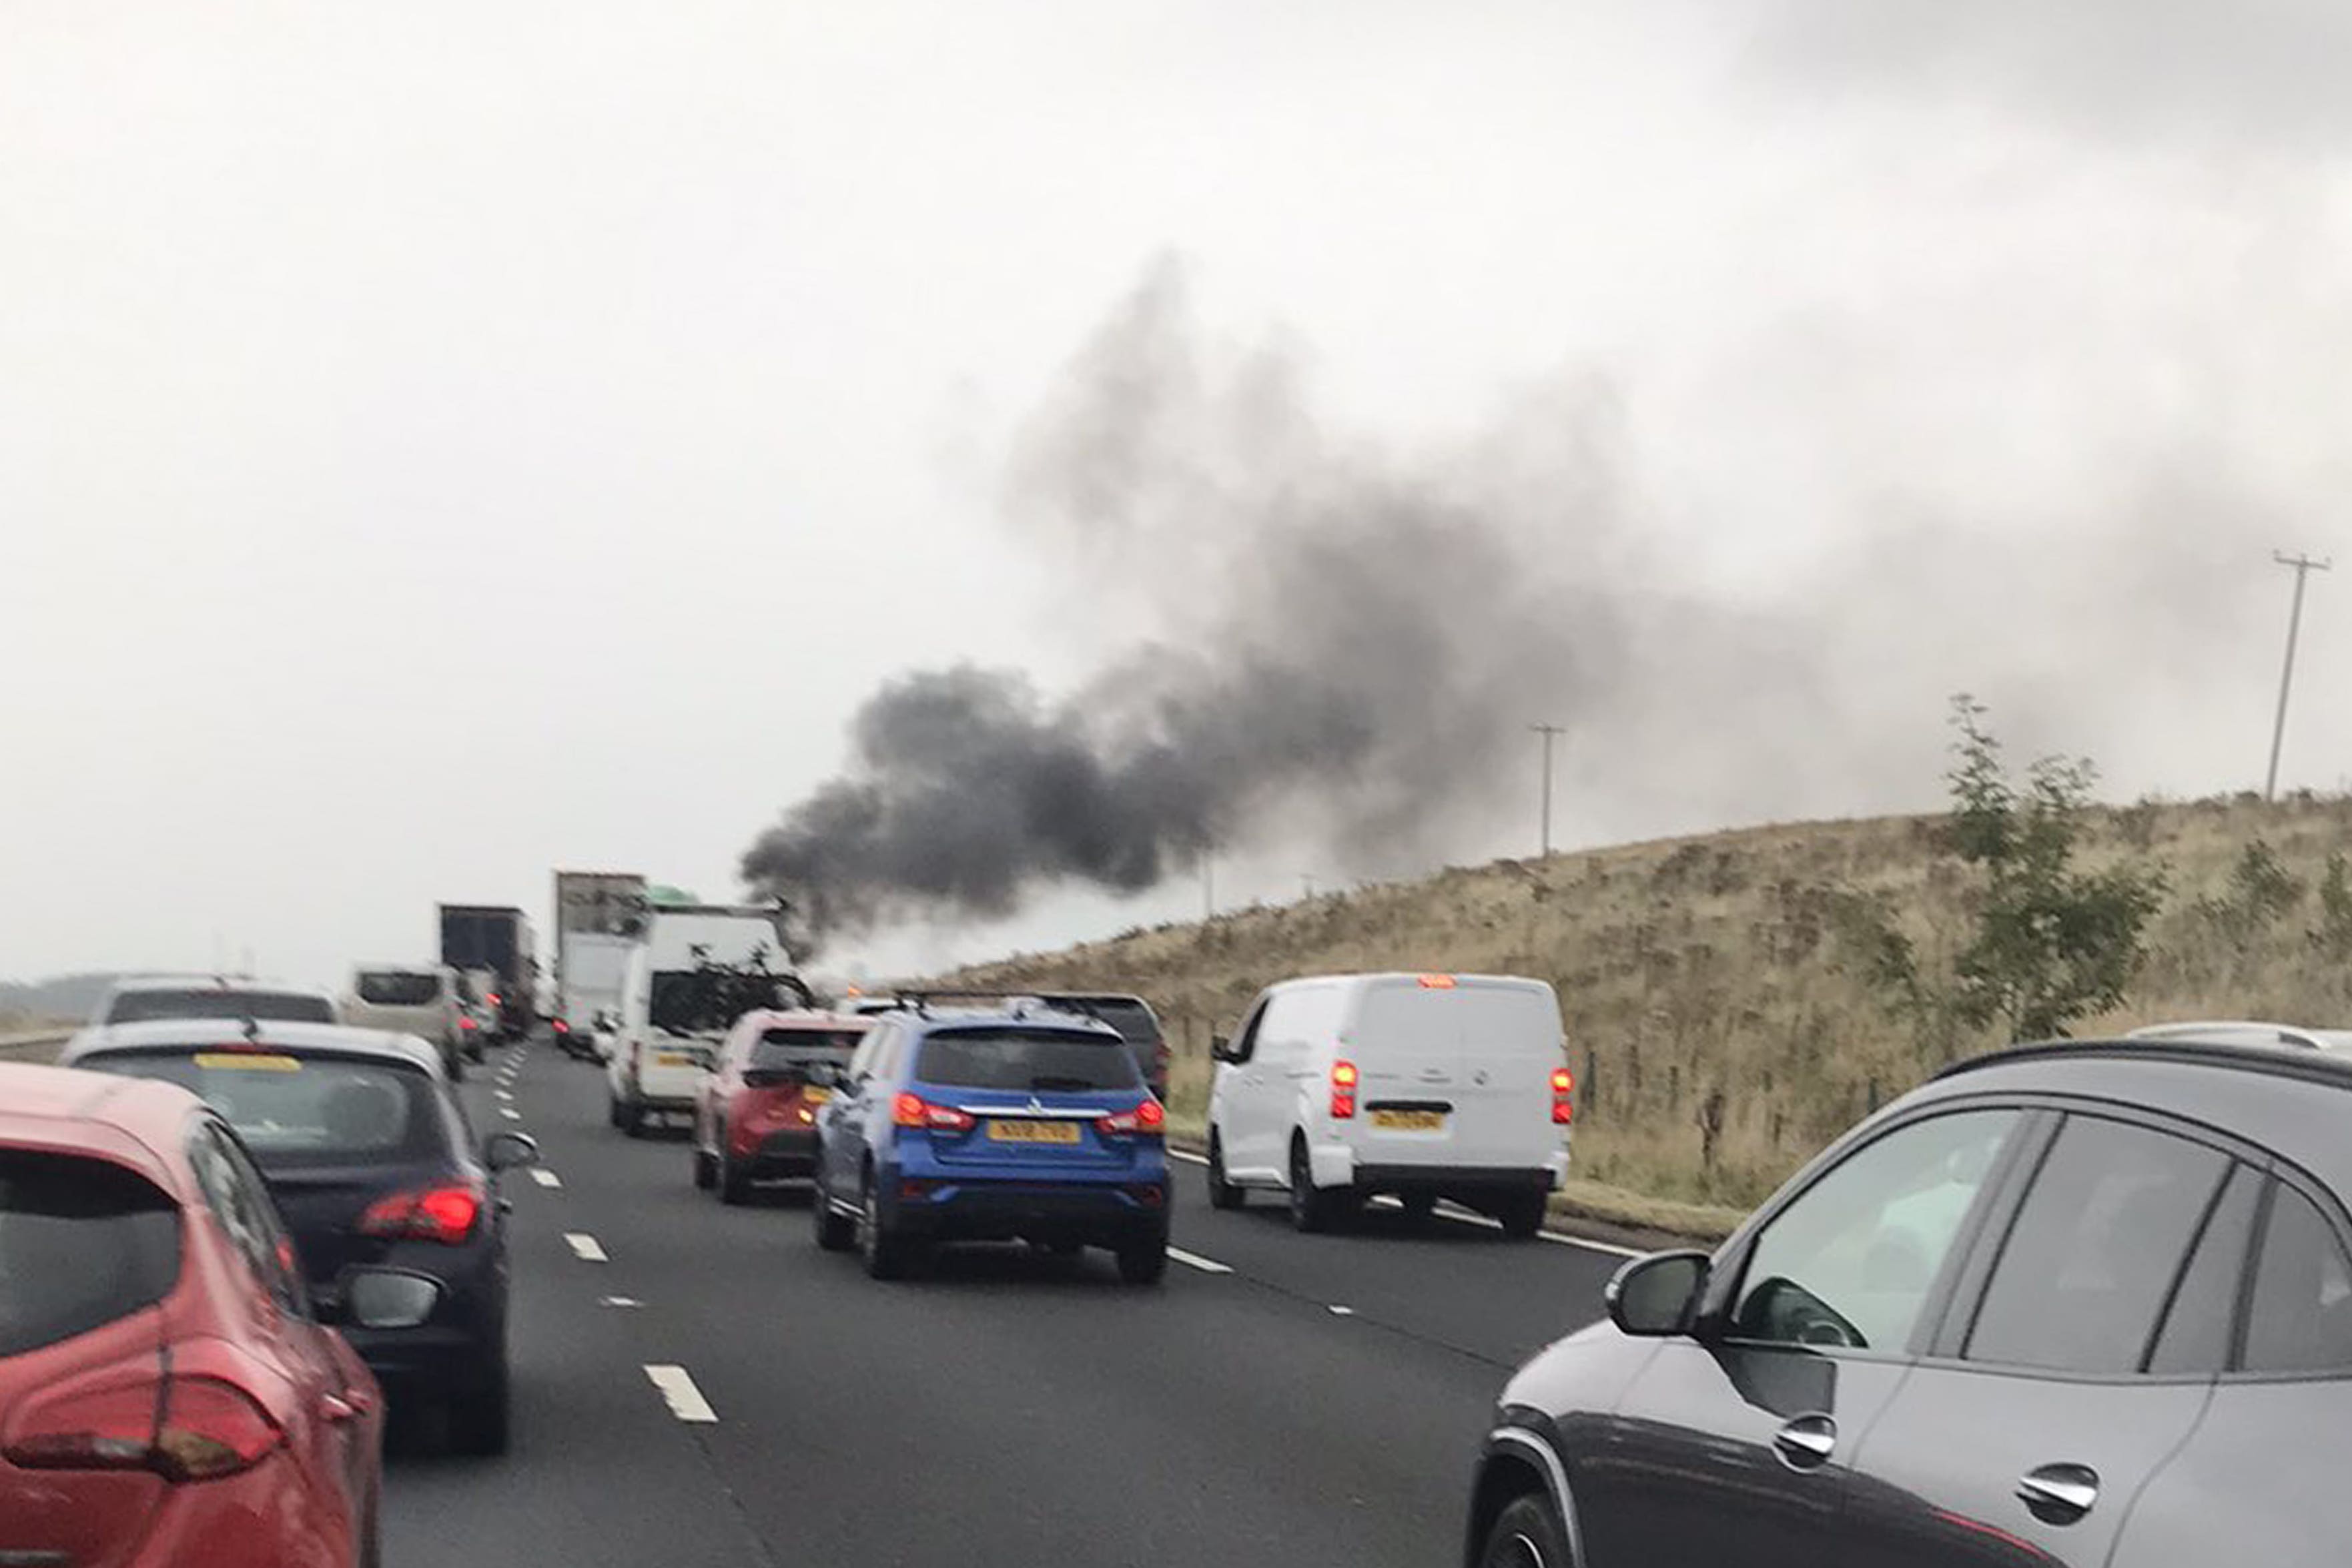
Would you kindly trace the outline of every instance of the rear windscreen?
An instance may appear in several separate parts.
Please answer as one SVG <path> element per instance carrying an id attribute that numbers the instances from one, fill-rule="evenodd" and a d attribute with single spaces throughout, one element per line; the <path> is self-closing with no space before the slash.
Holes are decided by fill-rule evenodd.
<path id="1" fill-rule="evenodd" d="M 1108 1037 L 1007 1029 L 961 1031 L 930 1035 L 923 1042 L 916 1076 L 925 1083 L 948 1087 L 1036 1091 L 1072 1091 L 1136 1088 L 1140 1084 L 1134 1058 L 1122 1041 Z"/>
<path id="2" fill-rule="evenodd" d="M 1133 998 L 1105 997 L 1075 999 L 1065 1005 L 1109 1025 L 1129 1043 L 1135 1045 L 1154 1044 L 1160 1038 L 1160 1031 L 1155 1017 L 1146 1005 Z"/>
<path id="3" fill-rule="evenodd" d="M 110 1003 L 106 1022 L 117 1024 L 157 1020 L 205 1018 L 252 1018 L 268 1021 L 336 1023 L 332 1008 L 326 997 L 301 994 L 206 987 L 184 989 L 144 988 L 118 994 Z"/>
<path id="4" fill-rule="evenodd" d="M 422 1069 L 348 1058 L 271 1053 L 266 1046 L 259 1049 L 103 1053 L 76 1064 L 86 1068 L 170 1081 L 198 1094 L 229 1121 L 264 1167 L 412 1163 L 447 1158 L 449 1137 L 433 1085 Z"/>
<path id="5" fill-rule="evenodd" d="M 175 1204 L 147 1181 L 111 1163 L 69 1155 L 0 1150 L 0 1356 L 12 1355 L 89 1331 L 160 1300 L 172 1289 L 179 1271 L 179 1233 Z"/>
<path id="6" fill-rule="evenodd" d="M 441 983 L 438 975 L 404 972 L 378 972 L 361 974 L 356 988 L 362 1001 L 375 1005 L 413 1007 L 433 1005 L 441 998 Z"/>
<path id="7" fill-rule="evenodd" d="M 1503 1052 L 1557 1053 L 1562 1027 L 1554 1001 L 1543 991 L 1514 987 L 1465 984 L 1445 989 L 1411 985 L 1379 985 L 1365 994 L 1353 1036 L 1359 1046 L 1411 1049 L 1468 1049 Z"/>
<path id="8" fill-rule="evenodd" d="M 769 1029 L 753 1044 L 747 1066 L 751 1070 L 778 1070 L 820 1063 L 845 1064 L 865 1037 L 864 1030 Z"/>

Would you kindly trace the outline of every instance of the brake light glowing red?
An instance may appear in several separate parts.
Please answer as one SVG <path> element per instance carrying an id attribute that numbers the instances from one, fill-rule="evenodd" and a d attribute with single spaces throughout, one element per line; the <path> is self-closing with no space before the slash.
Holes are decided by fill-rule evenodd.
<path id="1" fill-rule="evenodd" d="M 1426 973 L 1419 976 L 1419 984 L 1423 989 L 1449 990 L 1456 988 L 1457 983 L 1455 977 L 1450 974 Z"/>
<path id="2" fill-rule="evenodd" d="M 478 1026 L 476 1020 L 469 1016 L 461 1018 L 460 1023 L 461 1030 L 469 1032 L 477 1030 Z"/>
<path id="3" fill-rule="evenodd" d="M 1574 1076 L 1568 1068 L 1555 1068 L 1550 1076 L 1551 1105 L 1551 1122 L 1556 1125 L 1565 1126 L 1572 1123 L 1574 1111 L 1572 1095 L 1575 1085 Z"/>
<path id="4" fill-rule="evenodd" d="M 1335 1061 L 1330 1073 L 1329 1115 L 1335 1120 L 1353 1119 L 1357 1110 L 1357 1091 L 1360 1080 L 1359 1070 L 1352 1062 L 1343 1059 Z"/>
<path id="5" fill-rule="evenodd" d="M 10 1463 L 26 1469 L 149 1470 L 174 1482 L 202 1481 L 235 1474 L 256 1466 L 284 1440 L 284 1433 L 255 1399 L 230 1383 L 209 1377 L 182 1376 L 168 1379 L 163 1387 L 152 1374 L 107 1388 L 67 1394 L 36 1406 L 18 1418 L 5 1454 Z"/>
<path id="6" fill-rule="evenodd" d="M 571 1027 L 566 1020 L 560 1017 L 551 1021 L 551 1029 L 553 1033 L 560 1035 L 569 1033 Z"/>
<path id="7" fill-rule="evenodd" d="M 488 1005 L 495 1006 L 502 1005 L 502 998 L 500 994 L 493 992 L 487 994 L 486 1000 Z"/>
<path id="8" fill-rule="evenodd" d="M 1164 1135 L 1166 1116 L 1164 1107 L 1155 1099 L 1147 1097 L 1140 1104 L 1129 1110 L 1112 1113 L 1097 1118 L 1096 1124 L 1098 1132 L 1108 1136 L 1157 1138 Z"/>
<path id="9" fill-rule="evenodd" d="M 929 1102 L 911 1091 L 901 1091 L 893 1099 L 893 1123 L 899 1127 L 959 1132 L 971 1131 L 977 1125 L 972 1115 L 954 1108 Z"/>
<path id="10" fill-rule="evenodd" d="M 487 1194 L 479 1184 L 468 1181 L 393 1194 L 372 1204 L 361 1215 L 356 1227 L 360 1234 L 386 1238 L 421 1240 L 459 1246 L 470 1237 L 480 1216 Z"/>

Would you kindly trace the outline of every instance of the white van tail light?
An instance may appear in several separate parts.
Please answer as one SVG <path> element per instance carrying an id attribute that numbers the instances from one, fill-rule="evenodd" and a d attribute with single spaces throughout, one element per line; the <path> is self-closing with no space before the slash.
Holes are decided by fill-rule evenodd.
<path id="1" fill-rule="evenodd" d="M 1455 989 L 1457 983 L 1455 977 L 1450 974 L 1425 973 L 1419 976 L 1419 984 L 1423 989 L 1447 990 Z"/>
<path id="2" fill-rule="evenodd" d="M 1573 1120 L 1572 1094 L 1575 1085 L 1574 1076 L 1568 1068 L 1555 1068 L 1550 1076 L 1551 1105 L 1551 1121 L 1556 1125 L 1569 1125 Z"/>
<path id="3" fill-rule="evenodd" d="M 1335 1120 L 1346 1120 L 1354 1118 L 1357 1109 L 1357 1093 L 1360 1079 L 1359 1070 L 1353 1062 L 1343 1059 L 1335 1061 L 1330 1072 L 1330 1095 L 1329 1114 Z"/>

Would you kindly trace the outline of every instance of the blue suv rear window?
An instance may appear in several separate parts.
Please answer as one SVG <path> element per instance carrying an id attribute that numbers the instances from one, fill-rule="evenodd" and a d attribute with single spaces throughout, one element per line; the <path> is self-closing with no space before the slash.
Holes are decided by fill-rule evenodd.
<path id="1" fill-rule="evenodd" d="M 930 1035 L 924 1039 L 915 1076 L 922 1082 L 946 1087 L 1041 1092 L 1069 1092 L 1140 1088 L 1140 1081 L 1133 1058 L 1122 1040 L 1108 1035 L 1094 1037 L 1055 1032 L 992 1029 L 961 1030 Z"/>

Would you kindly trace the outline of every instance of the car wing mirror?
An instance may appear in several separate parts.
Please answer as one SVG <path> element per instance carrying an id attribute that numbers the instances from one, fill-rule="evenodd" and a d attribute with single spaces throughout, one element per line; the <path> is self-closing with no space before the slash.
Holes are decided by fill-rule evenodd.
<path id="1" fill-rule="evenodd" d="M 485 1163 L 493 1173 L 539 1164 L 541 1155 L 536 1141 L 527 1134 L 510 1131 L 500 1131 L 490 1135 L 483 1143 L 483 1156 Z"/>
<path id="2" fill-rule="evenodd" d="M 1655 1253 L 1632 1260 L 1620 1268 L 1605 1288 L 1604 1301 L 1610 1319 L 1621 1331 L 1633 1337 L 1665 1337 L 1687 1332 L 1712 1266 L 1710 1255 L 1694 1249 Z"/>
<path id="3" fill-rule="evenodd" d="M 1228 1062 L 1232 1060 L 1231 1043 L 1229 1037 L 1223 1035 L 1212 1035 L 1210 1044 L 1210 1054 L 1213 1059 L 1221 1062 Z"/>

